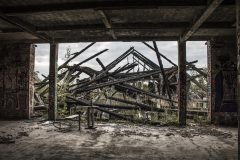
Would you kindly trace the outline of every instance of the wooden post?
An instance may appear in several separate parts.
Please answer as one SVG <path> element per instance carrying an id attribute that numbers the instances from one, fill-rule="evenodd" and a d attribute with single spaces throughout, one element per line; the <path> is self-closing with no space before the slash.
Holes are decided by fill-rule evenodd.
<path id="1" fill-rule="evenodd" d="M 53 120 L 54 121 L 56 120 L 57 112 L 57 74 L 58 68 L 57 70 L 58 64 L 57 66 L 58 56 L 58 44 L 54 43 L 51 43 L 50 46 L 50 56 L 49 73 L 49 105 L 48 116 L 49 120 Z"/>
<path id="2" fill-rule="evenodd" d="M 78 119 L 79 127 L 79 131 L 81 131 L 81 114 L 82 113 L 78 112 Z"/>
<path id="3" fill-rule="evenodd" d="M 187 99 L 186 82 L 186 41 L 179 41 L 178 44 L 178 80 L 178 120 L 180 125 L 186 125 L 186 113 Z"/>
<path id="4" fill-rule="evenodd" d="M 239 148 L 240 142 L 240 136 L 239 138 L 240 132 L 240 4 L 239 0 L 236 0 L 236 30 L 237 46 L 237 50 L 238 54 L 237 59 L 238 60 L 237 65 L 238 74 L 237 81 L 237 90 L 238 94 L 237 98 L 238 108 L 238 159 L 240 159 L 240 146 Z"/>

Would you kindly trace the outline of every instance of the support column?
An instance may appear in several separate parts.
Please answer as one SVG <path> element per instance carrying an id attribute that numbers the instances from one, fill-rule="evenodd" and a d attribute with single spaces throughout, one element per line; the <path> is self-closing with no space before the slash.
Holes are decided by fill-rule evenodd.
<path id="1" fill-rule="evenodd" d="M 236 30 L 237 46 L 237 55 L 238 53 L 237 60 L 238 60 L 237 65 L 237 77 L 238 75 L 237 80 L 237 96 L 238 112 L 238 159 L 240 159 L 240 136 L 239 138 L 240 134 L 240 4 L 239 0 L 236 0 Z"/>
<path id="2" fill-rule="evenodd" d="M 53 43 L 51 44 L 50 45 L 50 56 L 49 73 L 49 105 L 48 116 L 49 120 L 56 120 L 57 112 L 57 76 L 58 68 L 57 70 L 58 54 L 58 45 L 57 43 Z"/>
<path id="3" fill-rule="evenodd" d="M 178 121 L 180 125 L 186 125 L 186 116 L 187 98 L 186 81 L 186 41 L 179 41 L 178 44 Z"/>
<path id="4" fill-rule="evenodd" d="M 34 95 L 33 90 L 34 86 L 33 83 L 34 63 L 35 47 L 33 44 L 25 43 L 1 43 L 0 46 L 0 119 L 27 119 L 31 118 L 33 109 L 33 97 Z"/>

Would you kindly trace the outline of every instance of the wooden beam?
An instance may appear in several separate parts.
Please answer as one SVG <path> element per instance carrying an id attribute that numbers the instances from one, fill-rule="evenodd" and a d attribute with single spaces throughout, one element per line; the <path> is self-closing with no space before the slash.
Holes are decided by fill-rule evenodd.
<path id="1" fill-rule="evenodd" d="M 49 42 L 53 39 L 51 37 L 45 34 L 43 34 L 37 33 L 36 28 L 30 24 L 27 23 L 22 21 L 21 19 L 14 17 L 7 16 L 0 12 L 0 18 L 9 23 L 17 27 L 21 30 L 25 32 L 29 33 L 39 38 L 48 42 Z"/>
<path id="2" fill-rule="evenodd" d="M 171 100 L 172 99 L 169 85 L 168 78 L 166 76 L 165 72 L 161 58 L 161 54 L 159 52 L 157 45 L 155 41 L 153 41 L 153 44 L 155 51 L 159 64 L 160 69 L 163 79 L 164 84 L 167 91 L 168 98 Z M 171 106 L 172 108 L 173 104 L 171 101 Z M 161 86 L 158 87 L 161 88 Z M 160 92 L 159 94 L 161 94 Z M 160 83 L 159 84 L 160 86 Z"/>
<path id="3" fill-rule="evenodd" d="M 214 11 L 223 1 L 224 0 L 212 0 L 212 1 L 207 8 L 197 20 L 193 22 L 192 26 L 186 31 L 184 33 L 180 38 L 180 41 L 185 41 L 189 39 L 199 28 L 206 20 Z"/>
<path id="4" fill-rule="evenodd" d="M 178 121 L 180 125 L 186 125 L 186 117 L 187 99 L 187 93 L 186 80 L 187 76 L 186 67 L 186 42 L 184 41 L 178 41 Z"/>
<path id="5" fill-rule="evenodd" d="M 109 29 L 109 32 L 114 40 L 118 39 L 117 38 L 112 28 L 112 26 L 110 20 L 107 16 L 105 12 L 102 10 L 100 10 L 98 11 L 106 28 Z"/>
<path id="6" fill-rule="evenodd" d="M 182 29 L 186 28 L 191 25 L 190 24 L 189 22 L 162 22 L 158 23 L 119 23 L 111 24 L 111 29 L 116 30 L 150 30 L 169 29 Z M 86 31 L 95 31 L 99 30 L 108 31 L 110 29 L 106 28 L 105 24 L 92 24 L 90 25 L 58 25 L 44 26 L 40 26 L 36 27 L 36 31 L 38 32 L 57 31 L 79 31 L 77 30 Z M 218 30 L 225 29 L 235 29 L 235 26 L 231 25 L 235 22 L 204 22 L 200 27 L 200 29 L 220 29 Z M 21 30 L 17 28 L 5 28 L 1 30 L 5 33 L 14 32 L 20 32 Z"/>
<path id="7" fill-rule="evenodd" d="M 58 44 L 54 43 L 51 43 L 50 46 L 50 56 L 49 73 L 49 103 L 48 116 L 49 120 L 53 120 L 55 121 L 57 117 L 57 79 L 58 71 L 57 67 L 58 57 Z"/>

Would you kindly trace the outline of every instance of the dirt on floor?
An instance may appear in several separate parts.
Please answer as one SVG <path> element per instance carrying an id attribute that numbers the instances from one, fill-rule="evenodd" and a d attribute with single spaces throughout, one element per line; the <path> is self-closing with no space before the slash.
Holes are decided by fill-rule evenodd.
<path id="1" fill-rule="evenodd" d="M 184 128 L 171 126 L 166 127 L 141 125 L 122 123 L 110 123 L 98 122 L 93 130 L 86 129 L 84 125 L 79 133 L 77 123 L 70 128 L 61 129 L 57 128 L 51 123 L 33 120 L 28 121 L 0 121 L 0 160 L 7 160 L 72 160 L 76 159 L 81 160 L 93 160 L 91 159 L 103 160 L 108 159 L 131 160 L 135 159 L 140 160 L 167 160 L 171 159 L 192 160 L 232 160 L 237 159 L 237 128 L 227 128 L 212 126 L 200 126 L 191 124 Z M 65 125 L 60 126 L 64 127 Z"/>

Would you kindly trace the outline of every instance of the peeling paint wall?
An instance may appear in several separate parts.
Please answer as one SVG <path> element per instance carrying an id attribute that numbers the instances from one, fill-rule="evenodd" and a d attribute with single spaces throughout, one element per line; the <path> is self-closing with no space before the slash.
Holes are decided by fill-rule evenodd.
<path id="1" fill-rule="evenodd" d="M 217 39 L 213 39 L 207 42 L 208 50 L 208 93 L 210 114 L 209 117 L 213 123 L 222 124 L 237 124 L 237 100 L 236 102 L 237 94 L 237 59 L 236 40 L 228 40 L 219 38 Z"/>
<path id="2" fill-rule="evenodd" d="M 24 44 L 0 44 L 0 119 L 25 119 L 30 117 L 32 113 L 33 103 L 33 94 L 34 90 L 33 85 L 33 80 L 34 64 L 35 48 L 33 44 L 28 44 L 22 43 Z"/>

